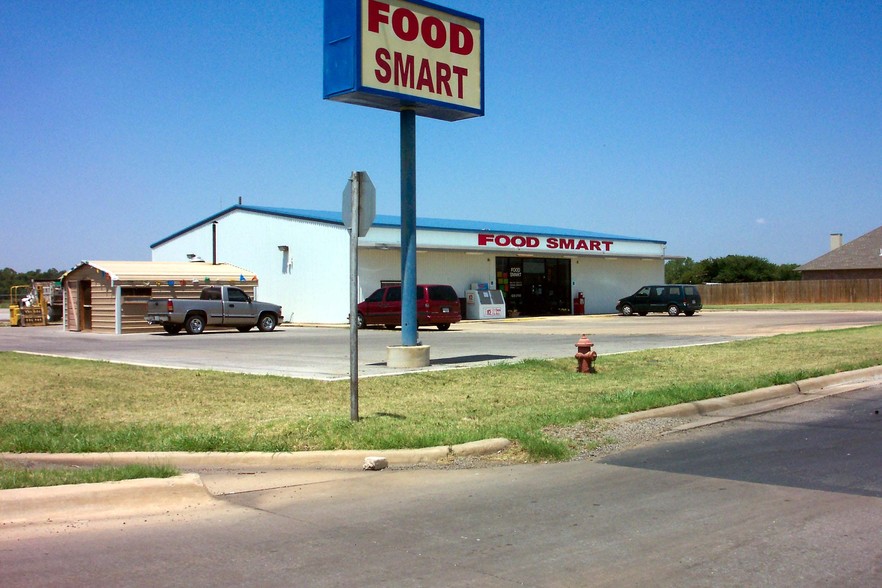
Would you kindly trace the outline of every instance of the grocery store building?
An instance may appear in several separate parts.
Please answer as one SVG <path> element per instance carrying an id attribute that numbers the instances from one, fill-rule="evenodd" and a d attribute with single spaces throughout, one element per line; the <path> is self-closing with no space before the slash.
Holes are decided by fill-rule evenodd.
<path id="1" fill-rule="evenodd" d="M 504 292 L 508 316 L 539 316 L 571 314 L 582 305 L 574 302 L 582 292 L 585 313 L 613 313 L 618 299 L 649 283 L 664 283 L 665 241 L 653 240 L 569 229 L 503 223 L 417 218 L 417 282 L 451 284 L 462 298 L 475 283 Z M 222 262 L 248 268 L 260 278 L 256 298 L 282 305 L 287 322 L 312 323 L 346 323 L 349 311 L 349 233 L 343 224 L 342 213 L 240 205 L 230 207 L 152 244 L 152 260 L 164 262 L 195 260 L 205 263 Z M 382 285 L 401 281 L 400 217 L 378 215 L 366 236 L 359 239 L 358 289 L 361 300 Z"/>

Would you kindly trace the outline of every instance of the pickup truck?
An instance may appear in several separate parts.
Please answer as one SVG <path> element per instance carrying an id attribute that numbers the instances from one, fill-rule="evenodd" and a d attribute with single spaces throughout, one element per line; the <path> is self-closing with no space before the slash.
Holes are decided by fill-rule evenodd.
<path id="1" fill-rule="evenodd" d="M 203 289 L 199 299 L 150 299 L 147 303 L 147 313 L 144 319 L 150 324 L 160 324 L 168 334 L 178 334 L 183 327 L 189 334 L 201 334 L 207 326 L 232 326 L 245 333 L 256 325 L 260 331 L 271 332 L 282 319 L 282 310 L 280 305 L 253 301 L 242 289 L 229 286 L 216 286 Z"/>

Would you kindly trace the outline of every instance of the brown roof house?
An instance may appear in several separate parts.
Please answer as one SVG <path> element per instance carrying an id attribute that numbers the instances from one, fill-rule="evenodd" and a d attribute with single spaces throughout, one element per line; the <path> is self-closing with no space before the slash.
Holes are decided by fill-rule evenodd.
<path id="1" fill-rule="evenodd" d="M 847 243 L 842 244 L 842 234 L 831 234 L 831 251 L 805 264 L 797 269 L 802 272 L 802 280 L 878 279 L 882 277 L 882 226 Z"/>
<path id="2" fill-rule="evenodd" d="M 117 334 L 158 331 L 159 327 L 149 325 L 145 320 L 147 301 L 150 297 L 171 298 L 199 298 L 202 289 L 207 286 L 235 285 L 253 296 L 258 283 L 254 273 L 229 264 L 212 264 L 201 262 L 99 261 L 84 261 L 61 277 L 64 296 L 64 328 L 68 331 L 86 331 Z"/>

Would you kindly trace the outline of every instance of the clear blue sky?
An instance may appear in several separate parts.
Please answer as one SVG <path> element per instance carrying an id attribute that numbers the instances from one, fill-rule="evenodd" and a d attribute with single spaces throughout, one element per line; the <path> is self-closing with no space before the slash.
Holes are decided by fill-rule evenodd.
<path id="1" fill-rule="evenodd" d="M 452 123 L 420 118 L 417 122 L 417 207 L 419 216 L 547 225 L 668 241 L 668 253 L 700 259 L 730 254 L 757 255 L 778 263 L 804 263 L 827 251 L 830 232 L 842 232 L 846 242 L 882 225 L 882 4 L 878 0 L 839 2 L 681 2 L 446 0 L 438 4 L 485 18 L 485 117 Z M 149 245 L 242 199 L 247 204 L 327 210 L 340 209 L 341 193 L 352 170 L 367 170 L 378 189 L 377 213 L 399 214 L 399 118 L 395 113 L 322 100 L 323 1 L 274 2 L 2 0 L 0 8 L 0 269 L 70 268 L 82 259 L 150 259 Z"/>

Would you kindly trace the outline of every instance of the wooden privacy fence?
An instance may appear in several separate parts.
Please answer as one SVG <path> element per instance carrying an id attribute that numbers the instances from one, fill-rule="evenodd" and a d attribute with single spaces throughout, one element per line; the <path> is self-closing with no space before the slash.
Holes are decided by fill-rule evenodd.
<path id="1" fill-rule="evenodd" d="M 882 279 L 867 279 L 815 280 L 712 284 L 697 285 L 704 305 L 771 304 L 796 303 L 882 303 Z"/>

